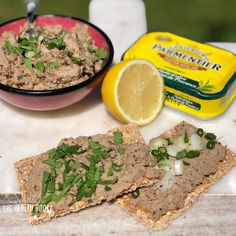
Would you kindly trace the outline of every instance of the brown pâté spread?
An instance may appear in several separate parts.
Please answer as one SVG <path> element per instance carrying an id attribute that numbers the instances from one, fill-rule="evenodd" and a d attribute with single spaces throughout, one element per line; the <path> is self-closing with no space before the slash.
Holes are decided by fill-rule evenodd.
<path id="1" fill-rule="evenodd" d="M 205 175 L 206 177 L 216 172 L 219 162 L 223 161 L 225 154 L 225 148 L 217 142 L 214 149 L 210 150 L 206 148 L 202 149 L 198 158 L 193 158 L 188 160 L 189 165 L 185 167 L 183 174 L 179 176 L 175 176 L 175 179 L 172 187 L 168 189 L 163 189 L 161 182 L 157 183 L 152 186 L 141 188 L 139 190 L 139 197 L 135 198 L 130 195 L 129 199 L 130 203 L 131 211 L 136 208 L 140 208 L 144 209 L 149 212 L 152 217 L 156 220 L 158 220 L 169 211 L 177 210 L 184 207 L 185 200 L 188 194 L 194 191 L 197 186 L 203 183 Z M 186 131 L 190 134 L 197 132 L 195 127 L 188 125 L 184 124 L 180 126 L 176 126 L 175 133 L 172 137 L 164 136 L 161 137 L 165 138 L 169 138 L 172 142 L 181 135 L 183 135 Z"/>
<path id="2" fill-rule="evenodd" d="M 75 165 L 75 171 L 65 171 L 66 167 L 62 165 L 63 160 L 57 159 L 56 163 L 61 163 L 56 170 L 54 186 L 54 191 L 49 191 L 49 187 L 42 198 L 43 180 L 45 172 L 50 172 L 53 167 L 46 163 L 49 159 L 49 152 L 43 154 L 37 157 L 37 161 L 32 170 L 25 185 L 27 189 L 26 194 L 27 203 L 30 203 L 36 206 L 42 203 L 42 199 L 45 199 L 53 194 L 53 196 L 63 196 L 57 201 L 52 199 L 46 204 L 51 207 L 52 216 L 62 211 L 67 212 L 74 203 L 80 201 L 85 201 L 94 205 L 102 200 L 112 200 L 124 193 L 129 192 L 129 189 L 136 184 L 141 187 L 146 184 L 141 183 L 144 178 L 152 180 L 159 179 L 161 170 L 157 171 L 154 167 L 156 163 L 154 159 L 149 153 L 149 149 L 147 145 L 141 143 L 137 143 L 126 145 L 121 142 L 115 145 L 113 137 L 106 135 L 97 135 L 89 137 L 79 137 L 75 139 L 71 138 L 62 140 L 59 145 L 66 145 L 73 148 L 73 145 L 79 145 L 78 152 L 72 157 L 66 157 L 69 161 L 69 166 Z M 61 194 L 64 190 L 59 187 L 68 180 L 73 174 L 77 175 L 82 174 L 82 177 L 69 189 L 65 195 Z M 31 212 L 35 217 L 41 213 L 39 211 L 35 212 Z M 98 173 L 99 167 L 101 171 L 100 176 Z M 96 155 L 101 156 L 97 159 Z M 92 143 L 92 149 L 90 141 Z"/>

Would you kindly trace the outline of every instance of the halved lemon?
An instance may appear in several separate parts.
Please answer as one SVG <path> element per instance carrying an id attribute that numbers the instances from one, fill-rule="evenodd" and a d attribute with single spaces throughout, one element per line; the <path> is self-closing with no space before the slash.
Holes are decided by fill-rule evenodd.
<path id="1" fill-rule="evenodd" d="M 159 113 L 162 110 L 164 98 L 164 86 L 163 79 L 157 68 L 149 61 L 140 59 L 132 59 L 130 60 L 122 61 L 111 68 L 106 75 L 103 82 L 101 91 L 104 104 L 108 110 L 118 119 L 125 123 L 131 123 L 139 125 L 144 125 L 150 123 Z"/>

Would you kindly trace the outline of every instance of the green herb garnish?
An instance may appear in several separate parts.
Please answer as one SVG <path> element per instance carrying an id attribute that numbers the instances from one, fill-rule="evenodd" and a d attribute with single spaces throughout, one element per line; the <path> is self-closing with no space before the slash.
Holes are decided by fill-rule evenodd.
<path id="1" fill-rule="evenodd" d="M 158 152 L 162 154 L 163 154 L 167 153 L 167 149 L 164 147 L 162 146 L 158 148 Z"/>
<path id="2" fill-rule="evenodd" d="M 22 49 L 23 52 L 31 51 L 35 51 L 37 48 L 37 39 L 35 38 L 29 38 L 31 39 L 23 38 L 19 38 L 18 41 L 19 48 Z"/>
<path id="3" fill-rule="evenodd" d="M 61 196 L 58 195 L 54 193 L 51 195 L 51 200 L 56 203 L 57 203 L 61 200 Z"/>
<path id="4" fill-rule="evenodd" d="M 85 164 L 81 162 L 80 164 L 79 162 L 79 167 L 83 168 L 86 172 L 87 171 L 89 170 L 89 167 Z"/>
<path id="5" fill-rule="evenodd" d="M 48 62 L 48 64 L 47 64 L 50 69 L 57 69 L 60 65 L 61 64 L 57 61 L 52 61 L 54 62 Z"/>
<path id="6" fill-rule="evenodd" d="M 20 48 L 11 44 L 10 42 L 6 41 L 4 47 L 9 53 L 16 54 L 21 54 L 22 52 Z"/>
<path id="7" fill-rule="evenodd" d="M 104 189 L 106 190 L 104 191 L 111 191 L 112 189 L 110 186 L 106 185 Z"/>
<path id="8" fill-rule="evenodd" d="M 122 165 L 119 165 L 115 163 L 113 163 L 112 166 L 113 166 L 113 170 L 116 172 L 120 172 L 122 170 L 122 166 L 124 165 L 120 164 Z"/>
<path id="9" fill-rule="evenodd" d="M 89 139 L 88 145 L 90 146 L 88 147 L 94 151 L 98 150 L 102 148 L 102 145 L 98 142 L 95 141 L 91 139 Z"/>
<path id="10" fill-rule="evenodd" d="M 35 68 L 41 72 L 45 72 L 45 67 L 43 63 L 44 62 L 37 62 L 35 66 Z"/>
<path id="11" fill-rule="evenodd" d="M 209 140 L 216 140 L 216 135 L 212 133 L 207 133 L 205 136 L 206 139 Z"/>
<path id="12" fill-rule="evenodd" d="M 123 133 L 119 131 L 115 131 L 114 133 L 113 131 L 114 139 L 114 143 L 117 144 L 122 144 L 124 142 L 123 139 Z"/>
<path id="13" fill-rule="evenodd" d="M 135 199 L 137 199 L 139 197 L 140 193 L 139 189 L 136 190 L 132 192 L 131 193 L 132 197 Z"/>
<path id="14" fill-rule="evenodd" d="M 79 201 L 84 198 L 88 198 L 92 196 L 95 192 L 98 184 L 104 186 L 105 191 L 110 191 L 113 189 L 108 185 L 112 185 L 118 182 L 118 178 L 119 177 L 115 176 L 111 179 L 100 179 L 105 170 L 103 165 L 98 166 L 98 162 L 103 158 L 109 156 L 109 150 L 104 149 L 104 148 L 99 142 L 89 139 L 88 142 L 88 148 L 92 150 L 92 155 L 88 158 L 89 164 L 79 163 L 73 159 L 73 155 L 79 153 L 78 151 L 80 147 L 78 145 L 74 145 L 70 146 L 64 143 L 48 152 L 48 159 L 42 162 L 49 165 L 51 169 L 51 173 L 47 172 L 43 174 L 42 188 L 41 195 L 42 193 L 42 198 L 39 204 L 33 208 L 33 213 L 42 212 L 38 210 L 40 205 L 47 205 L 50 201 L 58 202 L 64 197 L 69 194 L 73 186 L 77 186 L 76 200 Z M 113 172 L 120 172 L 122 169 L 122 165 L 117 164 L 113 163 L 110 169 L 110 174 L 114 175 Z M 60 183 L 56 184 L 56 179 L 59 174 L 60 176 Z M 83 169 L 83 172 L 81 173 L 81 169 Z M 79 171 L 78 168 L 81 168 Z"/>
<path id="15" fill-rule="evenodd" d="M 44 197 L 47 191 L 48 182 L 50 178 L 50 173 L 46 171 L 43 172 L 43 177 L 41 191 L 41 199 Z"/>
<path id="16" fill-rule="evenodd" d="M 71 159 L 73 155 L 78 152 L 79 146 L 75 145 L 70 146 L 64 143 L 63 143 L 55 149 L 50 150 L 48 153 L 48 159 L 42 162 L 49 165 L 51 169 L 51 173 L 44 171 L 43 174 L 41 193 L 41 200 L 39 204 L 33 208 L 33 213 L 41 212 L 48 203 L 52 201 L 57 202 L 69 192 L 73 185 L 79 181 L 84 175 L 76 173 L 77 168 L 79 164 Z M 59 183 L 57 190 L 62 192 L 55 194 L 56 188 L 55 183 L 56 185 L 57 169 L 61 168 L 64 163 L 63 179 L 63 183 Z M 50 193 L 47 197 L 46 195 Z M 68 173 L 73 172 L 70 174 Z"/>
<path id="17" fill-rule="evenodd" d="M 24 58 L 24 63 L 29 70 L 32 71 L 33 71 L 33 65 L 31 59 L 27 58 Z"/>
<path id="18" fill-rule="evenodd" d="M 113 179 L 109 180 L 100 180 L 98 183 L 102 185 L 112 185 L 118 182 L 118 178 L 116 175 Z"/>
<path id="19" fill-rule="evenodd" d="M 120 172 L 122 170 L 122 166 L 124 165 L 120 165 L 113 163 L 112 164 L 112 165 L 109 169 L 107 176 L 113 176 L 113 172 Z"/>
<path id="20" fill-rule="evenodd" d="M 72 155 L 76 154 L 80 148 L 78 144 L 70 146 L 64 143 L 63 143 L 55 149 L 51 149 L 48 153 L 49 158 L 56 160 L 61 158 L 67 155 L 71 156 Z"/>
<path id="21" fill-rule="evenodd" d="M 164 147 L 158 147 L 158 149 L 153 149 L 151 152 L 151 154 L 157 159 L 157 163 L 158 162 L 169 159 L 169 154 L 168 156 L 167 149 Z"/>
<path id="22" fill-rule="evenodd" d="M 63 185 L 63 189 L 61 193 L 60 192 L 60 196 L 61 198 L 65 196 L 70 190 L 74 185 L 77 182 L 82 178 L 83 174 L 72 174 L 71 176 L 67 176 L 67 177 L 64 184 Z"/>
<path id="23" fill-rule="evenodd" d="M 71 156 L 69 155 L 73 155 L 77 153 L 79 149 L 80 148 L 78 144 L 68 146 L 70 145 L 63 143 L 59 146 L 59 150 L 65 153 L 65 154 Z"/>
<path id="24" fill-rule="evenodd" d="M 207 149 L 213 150 L 215 148 L 216 142 L 215 140 L 209 140 L 207 143 L 206 148 L 207 146 Z"/>
<path id="25" fill-rule="evenodd" d="M 203 137 L 204 132 L 202 128 L 198 128 L 200 129 L 197 129 L 196 134 L 197 134 L 201 137 Z"/>
<path id="26" fill-rule="evenodd" d="M 48 165 L 52 167 L 57 169 L 61 167 L 62 167 L 62 163 L 58 162 L 54 161 L 56 160 L 50 159 L 46 159 L 48 160 L 44 160 L 43 163 Z"/>
<path id="27" fill-rule="evenodd" d="M 99 48 L 95 50 L 95 52 L 96 56 L 100 58 L 101 59 L 106 59 L 108 54 L 107 51 L 104 50 L 104 48 Z"/>
<path id="28" fill-rule="evenodd" d="M 109 169 L 107 176 L 113 176 L 113 168 L 112 165 Z"/>
<path id="29" fill-rule="evenodd" d="M 54 38 L 48 42 L 47 43 L 47 48 L 49 49 L 53 49 L 57 48 L 59 50 L 64 50 L 66 47 L 66 45 L 63 39 L 64 38 L 58 37 L 56 37 Z"/>
<path id="30" fill-rule="evenodd" d="M 32 212 L 34 213 L 38 213 L 42 212 L 45 208 L 45 207 L 48 203 L 52 201 L 52 195 L 50 195 L 48 196 L 42 200 L 40 201 L 38 205 L 34 206 Z"/>
<path id="31" fill-rule="evenodd" d="M 125 153 L 126 149 L 124 147 L 120 147 L 118 148 L 117 149 L 118 153 L 122 155 Z"/>
<path id="32" fill-rule="evenodd" d="M 71 163 L 69 167 L 70 171 L 74 172 L 75 171 L 76 171 L 79 166 L 79 163 L 73 161 L 72 164 Z"/>
<path id="33" fill-rule="evenodd" d="M 71 56 L 71 59 L 74 64 L 80 64 L 82 61 L 82 59 L 78 57 L 74 56 Z"/>
<path id="34" fill-rule="evenodd" d="M 186 157 L 187 156 L 187 152 L 184 148 L 184 150 L 178 152 L 176 156 L 176 159 L 181 159 Z"/>
<path id="35" fill-rule="evenodd" d="M 189 141 L 188 134 L 185 130 L 184 139 L 184 143 L 188 143 Z"/>
<path id="36" fill-rule="evenodd" d="M 200 156 L 200 151 L 196 150 L 190 150 L 188 153 L 187 151 L 186 158 L 195 158 Z"/>

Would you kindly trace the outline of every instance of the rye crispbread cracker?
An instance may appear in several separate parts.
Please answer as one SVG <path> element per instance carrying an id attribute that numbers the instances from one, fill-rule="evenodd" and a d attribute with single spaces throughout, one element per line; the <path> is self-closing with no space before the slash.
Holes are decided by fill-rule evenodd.
<path id="1" fill-rule="evenodd" d="M 198 200 L 198 198 L 208 190 L 210 186 L 214 184 L 230 170 L 236 163 L 236 155 L 230 149 L 226 148 L 226 155 L 224 161 L 220 162 L 216 172 L 204 178 L 202 184 L 196 187 L 193 192 L 189 193 L 185 199 L 183 208 L 177 210 L 169 211 L 158 220 L 155 220 L 153 216 L 144 207 L 138 206 L 135 208 L 131 207 L 132 205 L 132 198 L 129 194 L 117 199 L 116 203 L 133 215 L 138 221 L 144 225 L 149 229 L 156 231 L 164 230 L 173 220 L 177 218 L 185 211 L 194 203 Z M 176 134 L 176 127 L 172 129 L 165 132 L 161 136 L 169 138 Z M 178 126 L 183 125 L 192 126 L 185 122 L 181 122 Z M 134 139 L 138 139 L 137 135 Z"/>
<path id="2" fill-rule="evenodd" d="M 50 219 L 68 214 L 72 212 L 76 212 L 84 208 L 94 205 L 98 204 L 105 200 L 112 200 L 111 197 L 108 199 L 102 195 L 86 199 L 82 199 L 81 201 L 76 202 L 72 205 L 70 207 L 66 207 L 61 210 L 56 212 L 50 207 L 45 210 L 38 215 L 32 215 L 32 208 L 27 207 L 28 213 L 29 222 L 35 224 L 41 223 L 50 220 Z M 47 153 L 44 153 L 38 156 L 31 157 L 21 160 L 15 163 L 15 167 L 22 196 L 23 204 L 32 204 L 31 200 L 28 200 L 30 195 L 28 190 L 27 183 L 30 181 L 29 178 L 33 169 L 35 168 L 35 165 L 38 165 L 37 161 L 41 158 L 45 158 L 47 155 Z M 127 188 L 122 189 L 119 194 L 113 197 L 113 199 L 119 196 L 129 192 L 133 191 L 139 187 L 146 186 L 154 183 L 161 177 L 157 173 L 155 177 L 150 178 L 151 175 L 146 174 L 146 170 L 144 175 L 136 178 L 134 174 L 134 180 L 131 185 Z M 137 127 L 132 126 L 123 126 L 119 129 L 124 132 L 124 142 L 135 143 L 138 149 L 144 145 L 141 137 L 138 131 Z M 132 140 L 136 136 L 139 138 L 132 141 Z M 113 131 L 111 131 L 109 135 L 113 135 Z M 141 158 L 149 158 L 146 155 Z M 152 157 L 150 155 L 150 160 L 152 161 Z M 131 156 L 129 158 L 133 159 Z M 122 170 L 120 174 L 122 175 Z"/>

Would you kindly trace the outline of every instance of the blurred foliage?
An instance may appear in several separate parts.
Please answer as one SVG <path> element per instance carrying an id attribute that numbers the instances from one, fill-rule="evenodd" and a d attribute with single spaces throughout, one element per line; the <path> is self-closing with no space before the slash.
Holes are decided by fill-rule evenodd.
<path id="1" fill-rule="evenodd" d="M 218 41 L 231 42 L 236 41 L 236 28 L 234 24 L 236 23 L 236 15 L 234 12 L 236 8 L 236 0 L 145 0 L 147 13 L 148 25 L 148 31 L 165 31 L 170 32 L 200 41 Z M 89 0 L 41 0 L 38 6 L 37 11 L 38 14 L 43 13 L 61 14 L 75 16 L 86 19 L 88 19 L 88 8 Z M 0 0 L 0 22 L 1 22 L 25 15 L 25 9 L 24 0 Z"/>
<path id="2" fill-rule="evenodd" d="M 236 0 L 145 0 L 147 10 L 148 26 L 149 31 L 165 31 L 170 32 L 193 39 L 204 42 L 207 41 L 231 42 L 236 41 L 236 16 L 235 12 L 236 6 Z"/>
<path id="3" fill-rule="evenodd" d="M 37 14 L 60 14 L 65 15 L 76 16 L 84 19 L 88 19 L 88 8 L 89 0 L 40 0 L 38 5 L 37 8 Z M 26 15 L 26 11 L 25 0 L 0 0 L 0 22 L 3 22 L 8 20 Z"/>

